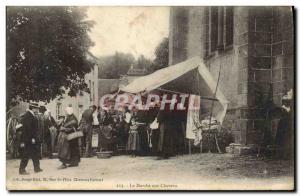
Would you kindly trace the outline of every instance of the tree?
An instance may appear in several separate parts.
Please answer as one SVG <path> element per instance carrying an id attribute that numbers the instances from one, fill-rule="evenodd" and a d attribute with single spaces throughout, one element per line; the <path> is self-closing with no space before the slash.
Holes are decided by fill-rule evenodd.
<path id="1" fill-rule="evenodd" d="M 151 70 L 153 72 L 157 70 L 168 66 L 169 60 L 169 40 L 168 38 L 164 38 L 160 44 L 156 47 L 155 54 L 155 58 L 152 65 Z"/>
<path id="2" fill-rule="evenodd" d="M 49 101 L 65 93 L 65 89 L 69 89 L 69 96 L 75 96 L 78 90 L 88 90 L 84 80 L 84 75 L 90 71 L 93 64 L 87 58 L 87 53 L 89 48 L 93 43 L 88 36 L 88 32 L 92 26 L 94 22 L 85 20 L 86 16 L 86 9 L 77 7 L 7 7 L 6 30 L 6 40 L 7 62 L 6 66 L 7 72 L 7 100 L 9 105 L 15 98 L 20 98 L 24 101 Z"/>
<path id="3" fill-rule="evenodd" d="M 102 65 L 99 66 L 99 78 L 110 79 L 119 79 L 121 75 L 126 74 L 130 67 L 132 65 L 135 63 L 135 59 L 133 55 L 128 53 L 127 54 L 125 53 L 116 52 L 113 56 L 100 57 L 101 62 L 102 60 Z"/>
<path id="4" fill-rule="evenodd" d="M 135 68 L 148 70 L 152 65 L 152 61 L 144 57 L 144 55 L 140 55 L 138 58 L 136 63 Z"/>

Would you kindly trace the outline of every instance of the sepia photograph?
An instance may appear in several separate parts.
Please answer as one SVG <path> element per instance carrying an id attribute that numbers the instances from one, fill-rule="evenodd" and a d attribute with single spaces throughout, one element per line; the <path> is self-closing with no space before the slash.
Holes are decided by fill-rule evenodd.
<path id="1" fill-rule="evenodd" d="M 295 7 L 290 6 L 29 6 L 6 6 L 6 33 L 5 37 L 6 73 L 6 190 L 11 191 L 39 190 L 48 191 L 68 190 L 87 191 L 296 191 L 295 148 L 295 97 L 296 72 L 295 65 Z"/>

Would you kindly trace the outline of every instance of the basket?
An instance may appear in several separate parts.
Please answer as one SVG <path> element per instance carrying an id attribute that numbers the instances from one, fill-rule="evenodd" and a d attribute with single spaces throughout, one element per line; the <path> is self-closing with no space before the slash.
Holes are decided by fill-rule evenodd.
<path id="1" fill-rule="evenodd" d="M 68 141 L 78 138 L 83 137 L 83 132 L 81 131 L 76 131 L 67 135 L 67 139 Z"/>
<path id="2" fill-rule="evenodd" d="M 96 152 L 97 158 L 100 159 L 107 159 L 111 157 L 113 152 L 111 151 L 104 151 L 100 152 Z"/>

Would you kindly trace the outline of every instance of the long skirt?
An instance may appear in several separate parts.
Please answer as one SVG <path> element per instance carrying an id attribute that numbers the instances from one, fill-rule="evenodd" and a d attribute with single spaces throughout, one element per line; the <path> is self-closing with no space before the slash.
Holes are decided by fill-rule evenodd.
<path id="1" fill-rule="evenodd" d="M 170 123 L 162 123 L 160 126 L 159 130 L 160 130 L 159 134 L 158 147 L 158 152 L 163 154 L 171 156 L 172 154 L 173 156 L 176 151 L 176 140 L 177 136 L 176 127 L 175 127 Z"/>
<path id="2" fill-rule="evenodd" d="M 139 135 L 137 131 L 130 131 L 129 133 L 128 140 L 126 148 L 127 151 L 139 151 L 141 150 L 140 145 L 140 140 Z"/>
<path id="3" fill-rule="evenodd" d="M 159 134 L 159 129 L 154 129 L 156 130 L 151 130 L 151 138 L 152 150 L 151 150 L 153 154 L 156 154 L 158 151 L 158 146 L 159 136 L 160 132 Z"/>
<path id="4" fill-rule="evenodd" d="M 67 134 L 65 133 L 60 133 L 59 137 L 58 138 L 58 157 L 61 162 L 65 164 L 78 164 L 80 161 L 80 152 L 78 139 L 74 139 L 69 141 L 67 139 Z"/>
<path id="5" fill-rule="evenodd" d="M 140 144 L 140 150 L 142 155 L 146 155 L 149 154 L 150 150 L 149 144 L 149 140 L 148 136 L 147 129 L 146 125 L 140 125 L 137 130 L 138 130 L 140 141 L 139 140 Z"/>
<path id="6" fill-rule="evenodd" d="M 121 125 L 119 129 L 119 144 L 122 145 L 126 145 L 128 140 L 129 128 L 129 124 L 125 122 L 123 123 L 121 123 Z"/>
<path id="7" fill-rule="evenodd" d="M 114 142 L 113 131 L 112 127 L 108 126 L 102 126 L 99 131 L 99 136 L 98 145 L 101 151 L 110 151 L 114 150 Z"/>

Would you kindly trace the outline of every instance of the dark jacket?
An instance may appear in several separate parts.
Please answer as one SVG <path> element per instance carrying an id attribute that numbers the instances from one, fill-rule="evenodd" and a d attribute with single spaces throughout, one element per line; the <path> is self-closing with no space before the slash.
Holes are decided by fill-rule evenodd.
<path id="1" fill-rule="evenodd" d="M 50 117 L 44 118 L 44 141 L 49 141 L 47 142 L 51 141 L 51 138 L 50 127 L 54 126 L 55 127 L 56 127 L 56 123 L 53 117 L 51 115 Z"/>
<path id="2" fill-rule="evenodd" d="M 37 119 L 31 112 L 27 111 L 24 115 L 21 120 L 22 127 L 21 142 L 26 144 L 25 145 L 25 146 L 32 145 L 32 139 L 34 139 L 37 141 L 38 134 L 37 136 L 38 130 L 38 121 Z"/>
<path id="3" fill-rule="evenodd" d="M 91 124 L 93 123 L 93 111 L 90 109 L 86 109 L 82 114 L 82 116 L 81 121 L 86 123 Z"/>
<path id="4" fill-rule="evenodd" d="M 39 143 L 42 143 L 44 138 L 45 132 L 45 118 L 43 114 L 39 113 L 39 115 L 38 113 L 36 117 L 37 121 L 37 130 L 36 134 L 37 138 L 36 138 Z"/>

